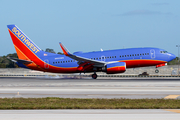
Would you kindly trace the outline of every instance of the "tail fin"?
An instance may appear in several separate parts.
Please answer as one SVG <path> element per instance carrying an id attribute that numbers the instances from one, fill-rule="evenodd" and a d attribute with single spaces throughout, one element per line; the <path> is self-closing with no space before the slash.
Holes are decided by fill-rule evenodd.
<path id="1" fill-rule="evenodd" d="M 13 42 L 15 48 L 19 59 L 26 60 L 31 60 L 36 58 L 41 51 L 41 49 L 28 38 L 16 25 L 7 25 L 8 29 L 9 32 Z"/>

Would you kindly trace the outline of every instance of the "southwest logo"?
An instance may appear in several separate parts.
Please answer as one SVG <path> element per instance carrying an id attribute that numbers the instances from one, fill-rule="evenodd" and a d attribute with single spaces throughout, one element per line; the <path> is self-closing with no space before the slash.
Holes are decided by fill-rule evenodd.
<path id="1" fill-rule="evenodd" d="M 30 40 L 27 40 L 29 39 L 25 37 L 27 36 L 24 36 L 15 26 L 12 30 L 12 32 L 14 32 L 23 43 L 35 53 L 39 52 L 40 50 L 36 47 L 35 47 L 33 43 L 32 44 Z"/>

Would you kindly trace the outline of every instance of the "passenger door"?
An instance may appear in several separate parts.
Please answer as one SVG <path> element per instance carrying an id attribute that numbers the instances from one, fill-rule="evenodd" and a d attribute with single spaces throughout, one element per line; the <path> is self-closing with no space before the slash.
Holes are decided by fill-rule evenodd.
<path id="1" fill-rule="evenodd" d="M 105 58 L 106 60 L 105 56 L 101 56 L 101 61 L 104 61 L 105 63 Z"/>
<path id="2" fill-rule="evenodd" d="M 156 50 L 152 49 L 150 50 L 151 58 L 151 59 L 155 59 L 155 51 Z"/>

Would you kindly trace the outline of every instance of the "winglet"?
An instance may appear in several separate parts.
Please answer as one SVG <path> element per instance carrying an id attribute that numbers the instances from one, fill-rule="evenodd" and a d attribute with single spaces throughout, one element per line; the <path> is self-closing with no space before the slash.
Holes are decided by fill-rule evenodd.
<path id="1" fill-rule="evenodd" d="M 62 48 L 63 52 L 66 56 L 71 56 L 70 52 L 66 49 L 62 43 L 61 42 L 59 43 L 61 48 Z"/>

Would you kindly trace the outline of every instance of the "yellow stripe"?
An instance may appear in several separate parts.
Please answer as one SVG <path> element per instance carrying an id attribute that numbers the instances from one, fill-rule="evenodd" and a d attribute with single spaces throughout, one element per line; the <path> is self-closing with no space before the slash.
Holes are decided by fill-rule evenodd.
<path id="1" fill-rule="evenodd" d="M 164 98 L 165 99 L 175 99 L 180 96 L 180 95 L 169 95 Z"/>
<path id="2" fill-rule="evenodd" d="M 180 113 L 180 110 L 174 109 L 163 109 L 166 111 L 175 112 L 176 113 Z"/>
<path id="3" fill-rule="evenodd" d="M 144 60 L 157 61 L 164 62 L 168 62 L 166 61 L 158 60 L 146 59 L 133 59 L 129 60 L 120 60 L 119 62 L 127 61 L 131 61 Z"/>
<path id="4" fill-rule="evenodd" d="M 123 68 L 126 66 L 117 66 L 108 68 L 109 69 L 120 67 L 124 67 Z"/>

